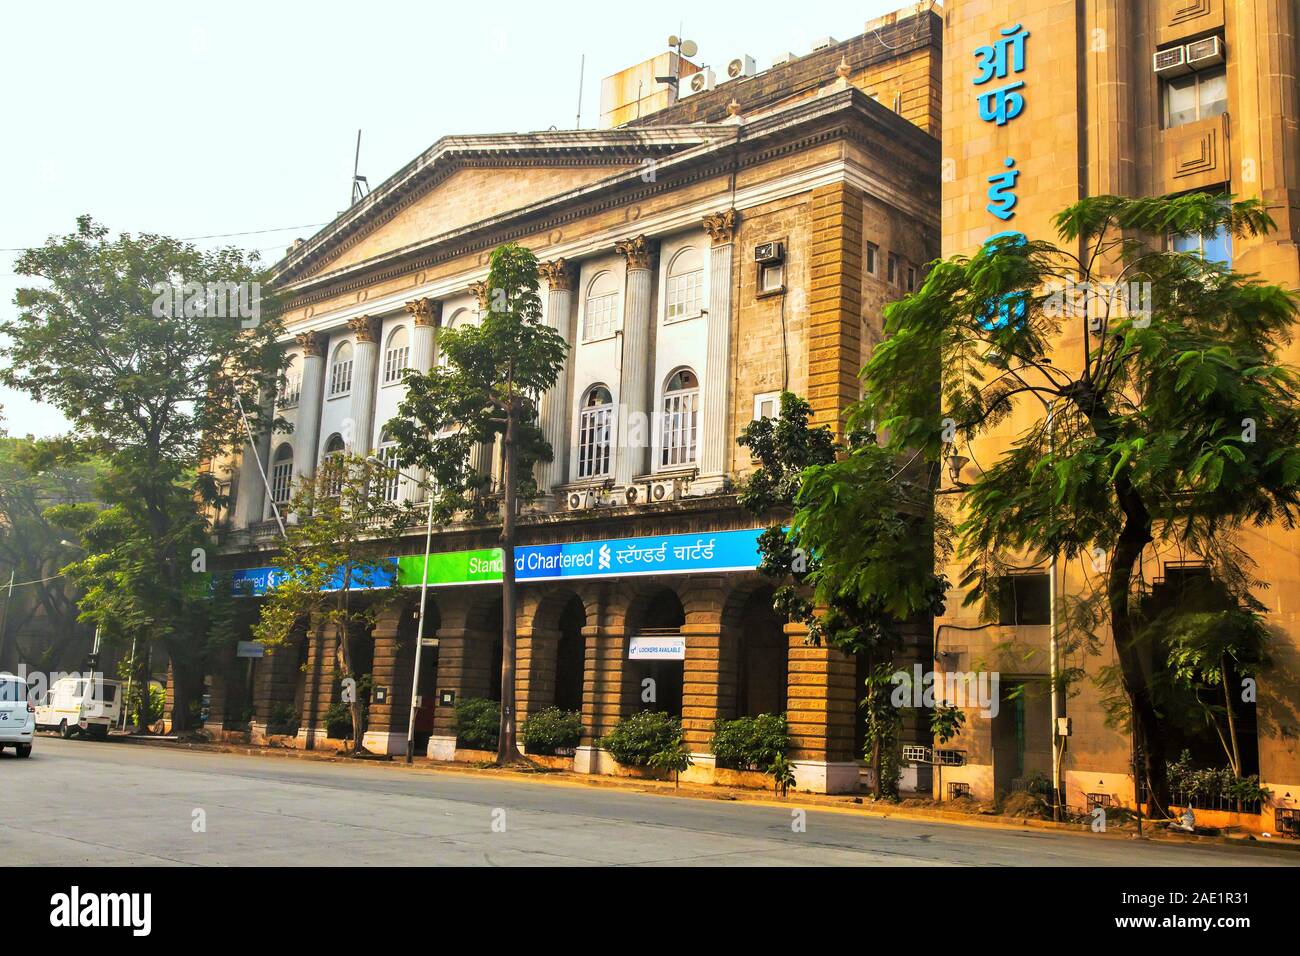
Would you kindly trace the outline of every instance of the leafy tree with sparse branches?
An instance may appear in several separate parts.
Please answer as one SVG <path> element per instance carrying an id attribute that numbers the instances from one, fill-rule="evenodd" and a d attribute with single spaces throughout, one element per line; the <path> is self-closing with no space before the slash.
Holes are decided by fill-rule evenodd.
<path id="1" fill-rule="evenodd" d="M 1292 523 L 1300 503 L 1300 377 L 1278 357 L 1291 336 L 1297 305 L 1294 293 L 1193 254 L 1167 250 L 1166 237 L 1229 234 L 1240 239 L 1266 234 L 1275 224 L 1260 201 L 1191 194 L 1156 198 L 1090 197 L 1067 207 L 1055 219 L 1060 244 L 1010 236 L 989 241 L 979 252 L 934 263 L 920 291 L 886 308 L 886 334 L 863 373 L 865 399 L 854 415 L 877 422 L 893 451 L 916 450 L 932 463 L 993 431 L 1016 427 L 1004 450 L 991 454 L 981 446 L 977 475 L 963 496 L 957 530 L 968 597 L 992 616 L 1000 579 L 1013 556 L 1090 558 L 1099 547 L 1107 557 L 1095 588 L 1116 652 L 1128 714 L 1156 813 L 1167 810 L 1169 799 L 1160 713 L 1134 607 L 1140 589 L 1139 562 L 1147 550 L 1180 549 L 1225 570 L 1242 560 L 1232 535 L 1246 524 Z M 1037 412 L 1024 428 L 1012 414 L 1026 404 Z M 1116 285 L 1140 294 L 1111 294 Z"/>
<path id="2" fill-rule="evenodd" d="M 17 315 L 0 324 L 1 382 L 57 407 L 73 425 L 64 447 L 67 463 L 97 455 L 105 464 L 96 494 L 107 507 L 79 529 L 90 554 L 65 569 L 86 594 L 79 604 L 81 620 L 101 626 L 104 639 L 127 644 L 137 637 L 140 681 L 148 680 L 151 648 L 164 647 L 174 672 L 174 726 L 188 730 L 192 703 L 202 693 L 206 549 L 211 543 L 200 505 L 227 503 L 208 464 L 245 440 L 234 396 L 241 395 L 258 429 L 272 426 L 259 419 L 258 394 L 274 388 L 285 360 L 276 340 L 281 329 L 271 295 L 263 293 L 250 321 L 242 306 L 256 302 L 251 293 L 226 302 L 227 290 L 251 290 L 265 278 L 255 256 L 230 247 L 206 252 L 182 241 L 152 234 L 110 236 L 106 227 L 83 215 L 73 232 L 23 252 L 14 271 L 33 281 L 16 292 Z"/>
<path id="3" fill-rule="evenodd" d="M 781 395 L 779 417 L 754 420 L 742 431 L 737 443 L 749 448 L 760 464 L 739 493 L 740 504 L 758 517 L 788 519 L 789 529 L 774 523 L 760 535 L 760 571 L 777 582 L 773 608 L 787 620 L 805 624 L 811 643 L 824 643 L 867 662 L 866 695 L 863 706 L 876 797 L 893 787 L 883 779 L 886 751 L 896 746 L 901 721 L 889 702 L 894 656 L 903 645 L 898 623 L 919 613 L 940 612 L 946 582 L 934 573 L 934 559 L 929 548 L 916 546 L 934 539 L 928 497 L 908 483 L 896 455 L 880 448 L 867 430 L 852 431 L 845 446 L 836 444 L 828 426 L 811 427 L 809 403 L 788 392 Z"/>
<path id="4" fill-rule="evenodd" d="M 543 324 L 537 260 L 531 251 L 512 243 L 497 248 L 492 254 L 485 286 L 486 308 L 478 325 L 440 331 L 438 342 L 441 361 L 427 373 L 408 372 L 406 397 L 388 426 L 402 462 L 427 469 L 434 487 L 436 519 L 445 524 L 458 514 L 486 517 L 485 494 L 491 490 L 489 476 L 474 473 L 469 457 L 474 446 L 501 440 L 500 541 L 503 555 L 502 702 L 497 761 L 507 763 L 518 759 L 514 699 L 516 638 L 514 545 L 516 516 L 520 503 L 535 497 L 534 464 L 552 460 L 552 451 L 536 421 L 539 397 L 554 385 L 562 369 L 568 345 L 560 333 Z"/>
<path id="5" fill-rule="evenodd" d="M 351 715 L 352 752 L 364 750 L 365 712 L 363 693 L 368 687 L 367 674 L 360 673 L 357 663 L 360 643 L 368 640 L 378 617 L 401 596 L 394 554 L 403 531 L 419 522 L 409 504 L 389 500 L 384 490 L 396 479 L 396 470 L 375 460 L 346 454 L 326 456 L 314 476 L 302 479 L 289 502 L 285 541 L 273 561 L 275 585 L 268 593 L 253 631 L 256 639 L 273 648 L 283 646 L 300 627 L 329 628 L 335 637 L 334 677 L 342 686 L 342 700 Z"/>

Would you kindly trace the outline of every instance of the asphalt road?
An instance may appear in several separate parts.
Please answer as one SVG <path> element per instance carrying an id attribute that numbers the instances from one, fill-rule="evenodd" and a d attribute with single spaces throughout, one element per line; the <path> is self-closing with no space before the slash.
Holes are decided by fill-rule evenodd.
<path id="1" fill-rule="evenodd" d="M 327 763 L 40 737 L 30 760 L 0 754 L 0 791 L 6 795 L 0 818 L 0 863 L 30 865 L 579 865 L 1198 866 L 1300 865 L 1300 854 L 1247 848 L 1144 845 L 1105 836 L 997 829 L 869 817 L 845 812 L 809 810 L 804 832 L 795 832 L 790 808 L 454 774 L 407 773 L 381 766 Z"/>

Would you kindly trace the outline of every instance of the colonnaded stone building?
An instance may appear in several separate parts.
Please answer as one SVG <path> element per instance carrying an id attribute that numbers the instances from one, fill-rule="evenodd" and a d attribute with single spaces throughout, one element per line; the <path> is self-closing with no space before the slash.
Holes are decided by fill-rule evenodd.
<path id="1" fill-rule="evenodd" d="M 1012 230 L 1037 239 L 1057 240 L 1051 216 L 1084 196 L 1107 194 L 1135 196 L 1204 191 L 1264 199 L 1279 229 L 1262 237 L 1169 238 L 1172 247 L 1203 254 L 1291 289 L 1300 288 L 1299 132 L 1300 7 L 1290 0 L 948 0 L 944 14 L 943 255 L 972 254 L 992 235 Z M 1001 671 L 1004 692 L 1025 684 L 1033 691 L 1011 700 L 992 721 L 971 713 L 966 730 L 951 746 L 966 751 L 966 766 L 944 770 L 943 779 L 986 799 L 1034 771 L 1050 775 L 1053 722 L 1047 692 L 1051 602 L 1047 560 L 1033 555 L 1011 592 L 1024 599 L 990 625 L 951 593 L 945 617 L 935 622 L 937 658 L 946 670 L 969 671 L 983 661 Z M 1259 677 L 1258 704 L 1236 705 L 1245 774 L 1258 772 L 1276 810 L 1295 815 L 1300 781 L 1300 534 L 1279 526 L 1247 529 L 1242 542 L 1268 587 L 1259 591 L 1274 636 L 1271 667 Z M 1129 737 L 1108 725 L 1093 677 L 1113 656 L 1105 633 L 1102 654 L 1083 656 L 1089 677 L 1058 710 L 1073 721 L 1065 752 L 1063 781 L 1067 802 L 1075 807 L 1096 799 L 1133 800 Z M 1194 555 L 1161 553 L 1148 547 L 1141 573 L 1148 595 L 1175 597 L 1184 583 L 1207 572 Z M 1024 402 L 1003 426 L 964 449 L 969 480 L 1044 411 L 1036 402 Z M 1083 562 L 1066 567 L 1056 584 L 1057 601 L 1086 592 L 1092 570 Z M 1075 370 L 1083 353 L 1080 322 L 1058 344 L 1054 365 Z M 991 184 L 1010 168 L 1017 172 L 1010 207 L 991 194 Z M 1267 802 L 1253 825 L 1272 828 L 1274 817 Z M 1283 358 L 1300 365 L 1300 345 L 1293 342 Z"/>
<path id="2" fill-rule="evenodd" d="M 756 416 L 772 415 L 783 388 L 808 397 L 818 420 L 840 431 L 840 412 L 860 394 L 856 375 L 880 333 L 882 306 L 918 285 L 922 266 L 939 253 L 940 18 L 926 8 L 874 22 L 852 40 L 829 40 L 758 73 L 746 56 L 706 69 L 666 54 L 605 81 L 604 129 L 444 137 L 307 241 L 297 242 L 277 267 L 276 284 L 288 300 L 290 371 L 275 408 L 294 428 L 268 437 L 258 449 L 279 503 L 331 453 L 390 454 L 385 426 L 400 405 L 406 368 L 424 371 L 437 362 L 440 331 L 478 321 L 489 253 L 502 242 L 521 242 L 543 262 L 545 318 L 572 346 L 560 382 L 543 398 L 540 417 L 556 458 L 537 473 L 544 500 L 520 518 L 519 716 L 553 704 L 582 713 L 585 734 L 574 759 L 578 771 L 603 772 L 612 764 L 597 742 L 622 717 L 642 708 L 642 678 L 656 678 L 659 707 L 682 716 L 698 779 L 712 779 L 708 745 L 716 717 L 788 713 L 798 787 L 822 791 L 857 787 L 862 753 L 855 664 L 774 617 L 769 583 L 755 571 L 757 522 L 736 505 L 735 481 L 754 467 L 735 437 Z M 455 756 L 454 702 L 469 697 L 500 698 L 500 589 L 493 528 L 466 523 L 435 532 L 428 647 L 418 685 L 417 744 L 436 758 Z M 328 709 L 337 702 L 332 633 L 316 629 L 261 659 L 219 661 L 212 676 L 209 729 L 264 736 L 296 726 L 297 746 L 325 746 Z M 359 669 L 374 675 L 366 745 L 383 753 L 404 751 L 412 681 L 417 587 L 373 629 L 373 657 Z M 221 522 L 221 563 L 262 592 L 278 533 L 262 480 L 247 450 L 229 479 L 234 503 Z M 918 659 L 929 660 L 929 623 L 912 640 Z M 653 81 L 667 68 L 681 76 L 681 95 Z M 423 554 L 422 527 L 403 542 L 402 554 Z M 419 499 L 419 487 L 403 480 L 391 494 Z M 630 439 L 634 421 L 650 422 L 647 442 Z M 669 659 L 644 660 L 639 649 L 653 645 Z M 484 471 L 497 467 L 489 448 L 476 458 Z"/>

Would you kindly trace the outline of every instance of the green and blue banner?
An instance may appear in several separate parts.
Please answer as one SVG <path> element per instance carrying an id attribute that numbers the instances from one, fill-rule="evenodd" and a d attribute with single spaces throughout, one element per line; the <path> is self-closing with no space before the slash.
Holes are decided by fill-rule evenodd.
<path id="1" fill-rule="evenodd" d="M 760 562 L 758 543 L 762 528 L 692 534 L 664 535 L 523 546 L 515 548 L 516 579 L 521 582 L 667 574 L 686 574 L 754 570 Z M 501 548 L 430 554 L 428 561 L 428 585 L 435 587 L 501 582 L 503 569 Z M 275 587 L 276 569 L 262 566 L 233 572 L 235 592 L 244 595 L 261 595 Z M 419 554 L 390 558 L 399 585 L 409 587 L 421 586 L 425 574 L 425 555 Z M 353 582 L 353 587 L 383 587 L 392 584 L 391 576 L 379 574 L 372 582 Z"/>

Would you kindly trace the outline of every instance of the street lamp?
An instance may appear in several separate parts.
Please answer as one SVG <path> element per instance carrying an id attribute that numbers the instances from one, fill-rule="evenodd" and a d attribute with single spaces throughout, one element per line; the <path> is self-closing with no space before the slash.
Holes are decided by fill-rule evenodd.
<path id="1" fill-rule="evenodd" d="M 426 487 L 426 497 L 428 502 L 426 532 L 426 546 L 421 587 L 414 668 L 408 715 L 408 724 L 405 759 L 408 764 L 413 763 L 414 731 L 415 713 L 421 666 L 424 629 L 425 624 L 430 554 L 433 523 L 433 510 L 434 498 Z M 392 467 L 398 475 L 418 484 L 425 484 L 421 480 L 407 474 L 372 455 L 366 457 L 368 462 L 387 468 Z"/>

